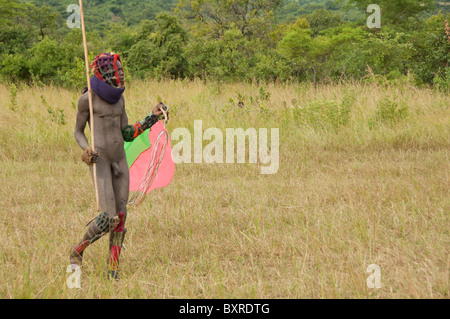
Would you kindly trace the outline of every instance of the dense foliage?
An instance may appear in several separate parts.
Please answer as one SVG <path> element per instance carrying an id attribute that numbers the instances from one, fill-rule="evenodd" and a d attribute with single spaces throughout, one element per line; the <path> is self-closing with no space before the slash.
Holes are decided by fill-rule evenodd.
<path id="1" fill-rule="evenodd" d="M 316 84 L 350 80 L 406 82 L 417 85 L 432 85 L 439 89 L 448 90 L 450 81 L 449 61 L 450 35 L 448 9 L 446 3 L 429 0 L 380 0 L 381 29 L 369 29 L 366 25 L 368 0 L 317 0 L 313 1 L 293 0 L 126 0 L 84 0 L 84 6 L 90 56 L 107 51 L 114 51 L 122 55 L 129 76 L 137 78 L 197 78 L 216 81 L 312 81 Z M 68 0 L 36 0 L 32 1 L 0 0 L 0 76 L 3 81 L 22 81 L 40 83 L 51 83 L 71 87 L 81 87 L 84 83 L 84 56 L 80 29 L 70 29 L 65 22 L 72 12 L 67 12 L 67 6 L 78 1 Z"/>

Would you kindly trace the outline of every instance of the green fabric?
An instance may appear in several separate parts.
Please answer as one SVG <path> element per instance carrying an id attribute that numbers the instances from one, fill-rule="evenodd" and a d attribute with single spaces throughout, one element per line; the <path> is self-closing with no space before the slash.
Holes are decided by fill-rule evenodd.
<path id="1" fill-rule="evenodd" d="M 137 137 L 133 142 L 125 142 L 125 149 L 127 160 L 129 170 L 139 156 L 142 153 L 147 150 L 151 147 L 151 144 L 149 140 L 149 135 L 147 131 L 148 131 L 150 130 L 148 130 L 142 134 Z"/>

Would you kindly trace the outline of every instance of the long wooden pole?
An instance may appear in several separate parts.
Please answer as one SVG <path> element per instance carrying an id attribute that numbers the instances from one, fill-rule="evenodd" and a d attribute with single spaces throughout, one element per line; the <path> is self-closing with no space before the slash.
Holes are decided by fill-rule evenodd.
<path id="1" fill-rule="evenodd" d="M 88 86 L 89 107 L 90 113 L 90 121 L 91 141 L 92 149 L 95 153 L 94 123 L 94 119 L 93 108 L 91 87 L 90 80 L 90 67 L 89 62 L 86 36 L 84 20 L 83 7 L 82 0 L 79 0 L 80 12 L 81 24 L 83 40 L 85 59 L 86 71 L 86 75 Z M 97 168 L 95 162 L 93 166 L 94 184 L 96 196 L 97 210 L 100 210 L 99 202 L 99 198 L 97 176 Z"/>

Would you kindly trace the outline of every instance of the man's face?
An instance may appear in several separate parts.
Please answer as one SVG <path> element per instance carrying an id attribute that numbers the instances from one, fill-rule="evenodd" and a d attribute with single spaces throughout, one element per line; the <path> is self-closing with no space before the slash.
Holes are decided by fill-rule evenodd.
<path id="1" fill-rule="evenodd" d="M 124 87 L 124 83 L 125 77 L 123 67 L 121 62 L 119 61 L 117 61 L 118 72 L 119 78 L 121 85 L 121 87 Z"/>

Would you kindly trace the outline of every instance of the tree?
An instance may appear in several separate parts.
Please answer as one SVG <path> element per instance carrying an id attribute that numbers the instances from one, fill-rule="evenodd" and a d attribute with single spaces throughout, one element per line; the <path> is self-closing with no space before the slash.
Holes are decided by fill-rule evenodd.
<path id="1" fill-rule="evenodd" d="M 45 6 L 41 7 L 31 6 L 27 11 L 27 16 L 30 21 L 38 28 L 38 31 L 42 39 L 50 32 L 58 27 L 59 13 L 52 10 L 50 6 Z"/>
<path id="2" fill-rule="evenodd" d="M 4 53 L 7 54 L 12 54 L 26 51 L 30 46 L 31 40 L 29 32 L 21 25 L 14 27 L 7 27 L 9 26 L 0 27 L 0 55 Z"/>
<path id="3" fill-rule="evenodd" d="M 412 43 L 414 44 L 413 53 L 413 60 L 416 62 L 411 66 L 417 76 L 420 83 L 433 84 L 434 81 L 440 78 L 444 81 L 450 81 L 447 77 L 449 73 L 450 51 L 450 41 L 446 33 L 445 26 L 445 20 L 442 14 L 441 13 L 428 19 L 424 25 L 424 29 L 413 33 L 412 38 Z"/>
<path id="4" fill-rule="evenodd" d="M 332 44 L 331 39 L 327 36 L 319 36 L 315 38 L 312 38 L 312 32 L 307 21 L 303 18 L 299 18 L 279 44 L 279 49 L 282 55 L 290 59 L 293 64 L 298 66 L 300 72 L 303 69 L 312 70 L 313 74 L 313 80 L 315 88 L 317 87 L 317 79 L 320 72 L 324 67 L 327 60 L 332 51 Z"/>
<path id="5" fill-rule="evenodd" d="M 274 12 L 280 5 L 283 0 L 230 0 L 226 1 L 220 0 L 199 0 L 195 1 L 189 0 L 180 0 L 177 7 L 177 12 L 185 18 L 207 25 L 207 28 L 200 28 L 196 30 L 206 30 L 207 33 L 212 32 L 216 38 L 223 36 L 225 31 L 234 28 L 238 29 L 246 38 L 250 39 L 255 37 L 261 39 L 269 32 L 274 21 Z"/>
<path id="6" fill-rule="evenodd" d="M 128 53 L 129 60 L 132 61 L 131 70 L 132 72 L 142 78 L 152 75 L 156 77 L 166 76 L 175 77 L 182 77 L 186 76 L 187 70 L 187 63 L 185 57 L 184 48 L 187 41 L 187 33 L 181 26 L 176 17 L 166 14 L 159 14 L 155 21 L 143 21 L 136 35 L 136 42 L 130 49 Z"/>
<path id="7" fill-rule="evenodd" d="M 46 37 L 42 41 L 35 44 L 29 51 L 29 55 L 28 65 L 30 72 L 34 77 L 43 81 L 48 82 L 56 80 L 56 75 L 58 74 L 58 70 L 66 65 L 67 61 L 64 59 L 66 55 L 67 50 L 56 41 Z"/>
<path id="8" fill-rule="evenodd" d="M 17 0 L 0 0 L 0 24 L 9 24 L 13 23 L 13 19 L 15 18 L 23 15 L 22 13 L 26 5 Z"/>
<path id="9" fill-rule="evenodd" d="M 331 78 L 339 81 L 349 77 L 360 78 L 366 75 L 367 64 L 372 64 L 368 59 L 366 52 L 368 41 L 370 34 L 361 27 L 356 27 L 353 25 L 343 25 L 327 30 L 325 34 L 331 38 L 331 44 L 333 49 L 328 60 L 328 71 Z"/>
<path id="10" fill-rule="evenodd" d="M 123 23 L 110 23 L 108 28 L 104 32 L 106 41 L 109 45 L 113 51 L 121 55 L 123 60 L 127 60 L 130 48 L 137 42 L 137 33 L 134 29 L 129 27 Z"/>
<path id="11" fill-rule="evenodd" d="M 381 15 L 383 24 L 402 24 L 409 18 L 417 17 L 420 13 L 428 11 L 434 9 L 435 5 L 433 0 L 377 0 L 377 4 L 381 7 Z M 355 6 L 364 12 L 370 4 L 374 3 L 373 0 L 349 0 L 349 4 Z"/>
<path id="12" fill-rule="evenodd" d="M 306 18 L 309 24 L 312 31 L 312 36 L 314 37 L 318 35 L 320 31 L 336 27 L 342 23 L 340 16 L 324 9 L 320 9 L 310 14 L 305 15 L 302 17 Z"/>

